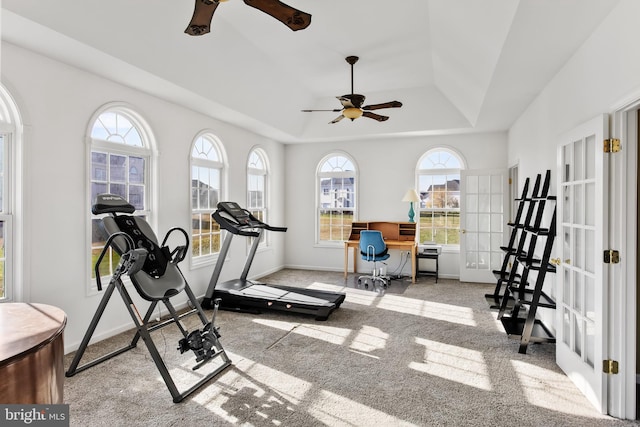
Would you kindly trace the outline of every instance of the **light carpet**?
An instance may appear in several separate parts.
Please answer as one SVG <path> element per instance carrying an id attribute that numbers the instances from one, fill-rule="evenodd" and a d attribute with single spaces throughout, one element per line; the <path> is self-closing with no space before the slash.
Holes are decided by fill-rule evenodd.
<path id="1" fill-rule="evenodd" d="M 621 426 L 637 424 L 600 415 L 555 364 L 553 344 L 530 345 L 527 354 L 518 354 L 518 342 L 509 340 L 483 296 L 493 290 L 493 285 L 461 283 L 453 280 L 422 278 L 415 284 L 393 281 L 388 291 L 380 293 L 357 288 L 355 276 L 350 275 L 346 286 L 341 273 L 284 270 L 263 279 L 267 283 L 345 291 L 348 298 L 324 323 L 308 316 L 266 312 L 259 315 L 221 311 L 218 316 L 222 342 L 234 365 L 182 402 L 175 405 L 142 341 L 137 348 L 65 380 L 64 401 L 70 404 L 71 426 L 177 426 L 181 425 L 248 426 Z M 180 332 L 173 326 L 152 335 L 172 374 L 185 384 L 203 373 L 189 369 L 196 363 L 191 355 L 180 355 L 176 348 Z M 84 361 L 130 341 L 131 331 L 90 346 Z M 121 304 L 115 294 L 110 304 Z M 197 319 L 190 317 L 185 323 L 193 325 Z M 67 369 L 73 354 L 65 356 Z"/>

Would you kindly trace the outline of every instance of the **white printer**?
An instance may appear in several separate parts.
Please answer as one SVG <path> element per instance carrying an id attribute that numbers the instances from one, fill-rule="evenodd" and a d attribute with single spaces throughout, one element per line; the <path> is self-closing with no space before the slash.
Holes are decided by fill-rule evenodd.
<path id="1" fill-rule="evenodd" d="M 436 242 L 430 241 L 426 241 L 418 245 L 418 253 L 421 254 L 437 254 L 437 255 L 441 254 L 442 248 L 442 246 L 435 243 Z"/>

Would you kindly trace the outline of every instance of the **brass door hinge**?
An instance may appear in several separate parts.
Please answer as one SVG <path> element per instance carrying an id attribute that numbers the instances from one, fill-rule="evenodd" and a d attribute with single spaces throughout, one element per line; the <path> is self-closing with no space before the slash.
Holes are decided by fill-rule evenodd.
<path id="1" fill-rule="evenodd" d="M 604 253 L 603 259 L 604 263 L 609 264 L 616 264 L 620 262 L 620 258 L 619 251 L 615 250 L 605 250 Z"/>
<path id="2" fill-rule="evenodd" d="M 615 138 L 610 138 L 612 139 L 605 139 L 603 142 L 603 151 L 606 153 L 616 153 L 620 151 L 621 151 L 621 144 L 619 139 Z"/>
<path id="3" fill-rule="evenodd" d="M 618 374 L 619 370 L 619 366 L 618 361 L 607 359 L 608 360 L 603 360 L 603 372 L 607 374 Z"/>

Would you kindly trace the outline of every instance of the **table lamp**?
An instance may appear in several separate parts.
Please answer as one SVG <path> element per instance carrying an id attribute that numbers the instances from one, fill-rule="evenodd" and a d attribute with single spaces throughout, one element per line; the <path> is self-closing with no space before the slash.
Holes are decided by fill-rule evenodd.
<path id="1" fill-rule="evenodd" d="M 413 203 L 415 202 L 419 202 L 420 200 L 419 196 L 416 191 L 415 189 L 409 189 L 406 193 L 402 199 L 403 202 L 410 202 L 410 208 L 408 213 L 409 221 L 411 223 L 415 222 L 414 219 L 415 211 L 414 213 Z"/>

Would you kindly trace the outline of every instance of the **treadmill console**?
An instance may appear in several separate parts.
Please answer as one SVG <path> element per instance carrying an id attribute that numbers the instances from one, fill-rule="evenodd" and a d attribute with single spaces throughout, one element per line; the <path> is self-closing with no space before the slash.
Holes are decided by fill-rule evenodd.
<path id="1" fill-rule="evenodd" d="M 273 227 L 261 221 L 255 217 L 247 210 L 241 207 L 236 202 L 218 202 L 217 209 L 212 215 L 215 220 L 225 229 L 235 234 L 254 237 L 260 234 L 253 229 L 264 229 L 272 231 L 277 231 L 284 232 L 288 229 L 285 227 Z"/>
<path id="2" fill-rule="evenodd" d="M 251 214 L 246 210 L 240 207 L 237 203 L 233 202 L 219 202 L 217 206 L 219 210 L 228 214 L 237 222 L 240 224 L 244 224 L 249 225 L 251 221 Z"/>

